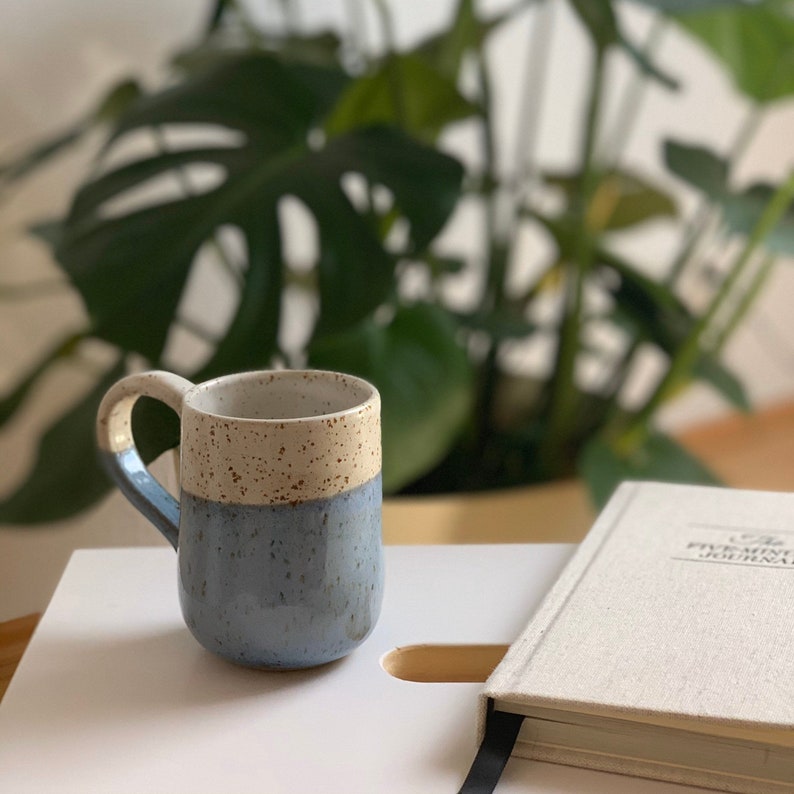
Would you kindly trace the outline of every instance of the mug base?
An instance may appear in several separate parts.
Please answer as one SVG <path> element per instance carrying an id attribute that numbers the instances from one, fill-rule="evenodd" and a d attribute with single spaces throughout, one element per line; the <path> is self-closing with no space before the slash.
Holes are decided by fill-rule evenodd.
<path id="1" fill-rule="evenodd" d="M 318 646 L 316 639 L 312 634 L 309 619 L 304 620 L 303 632 L 298 632 L 293 624 L 291 632 L 276 632 L 271 624 L 266 628 L 255 620 L 218 621 L 215 616 L 218 610 L 192 600 L 181 590 L 180 599 L 186 624 L 192 635 L 204 649 L 223 660 L 246 668 L 273 671 L 294 671 L 314 668 L 335 662 L 349 655 L 367 639 L 373 630 L 379 607 L 379 602 L 369 610 L 367 625 L 353 639 L 332 622 L 327 623 L 327 644 Z M 294 609 L 299 616 L 304 610 Z"/>
<path id="2" fill-rule="evenodd" d="M 313 662 L 302 662 L 297 664 L 260 662 L 242 660 L 218 654 L 205 648 L 209 653 L 225 662 L 244 668 L 261 672 L 274 673 L 297 673 L 332 666 L 340 663 L 357 649 L 353 648 L 342 655 L 332 659 Z"/>

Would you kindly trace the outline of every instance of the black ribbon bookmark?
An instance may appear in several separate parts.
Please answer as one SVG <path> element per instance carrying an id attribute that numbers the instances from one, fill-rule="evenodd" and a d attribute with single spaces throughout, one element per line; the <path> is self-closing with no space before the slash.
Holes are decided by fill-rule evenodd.
<path id="1" fill-rule="evenodd" d="M 524 716 L 495 710 L 491 708 L 487 716 L 484 737 L 467 777 L 458 794 L 490 794 L 494 791 L 515 744 Z"/>

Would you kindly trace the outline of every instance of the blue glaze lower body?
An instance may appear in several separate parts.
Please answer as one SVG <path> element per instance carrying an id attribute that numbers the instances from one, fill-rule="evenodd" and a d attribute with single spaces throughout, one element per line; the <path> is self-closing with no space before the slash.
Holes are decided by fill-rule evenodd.
<path id="1" fill-rule="evenodd" d="M 186 623 L 199 642 L 212 652 L 236 663 L 255 667 L 293 669 L 319 665 L 345 656 L 369 636 L 379 615 L 383 592 L 383 563 L 381 533 L 381 480 L 379 476 L 369 482 L 331 498 L 295 504 L 255 506 L 216 503 L 182 492 L 178 551 L 180 603 Z"/>

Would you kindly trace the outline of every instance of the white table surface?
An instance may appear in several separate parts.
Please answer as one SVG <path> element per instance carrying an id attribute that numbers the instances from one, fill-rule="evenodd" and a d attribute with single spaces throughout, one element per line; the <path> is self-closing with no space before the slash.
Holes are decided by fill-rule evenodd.
<path id="1" fill-rule="evenodd" d="M 0 706 L 0 791 L 16 794 L 31 792 L 242 793 L 271 794 L 313 792 L 343 793 L 456 792 L 476 751 L 475 716 L 479 684 L 421 684 L 394 679 L 379 666 L 381 657 L 395 647 L 419 643 L 504 643 L 514 639 L 572 551 L 571 545 L 438 546 L 388 547 L 386 595 L 382 615 L 372 637 L 348 658 L 315 671 L 270 673 L 235 667 L 198 647 L 181 621 L 177 600 L 175 555 L 169 548 L 76 551 Z M 682 794 L 701 790 L 512 758 L 496 792 L 542 792 L 546 794 Z"/>

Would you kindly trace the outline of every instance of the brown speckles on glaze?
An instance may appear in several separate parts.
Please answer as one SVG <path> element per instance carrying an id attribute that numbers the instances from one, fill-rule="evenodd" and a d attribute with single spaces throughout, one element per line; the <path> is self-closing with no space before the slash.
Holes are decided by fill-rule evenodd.
<path id="1" fill-rule="evenodd" d="M 233 661 L 254 666 L 297 668 L 324 663 L 344 655 L 361 643 L 371 630 L 379 612 L 383 589 L 380 517 L 380 482 L 378 478 L 358 489 L 328 499 L 291 506 L 248 506 L 233 508 L 210 504 L 189 495 L 184 501 L 185 519 L 189 527 L 197 517 L 210 535 L 205 544 L 194 545 L 189 531 L 180 554 L 180 598 L 190 629 L 203 645 Z M 240 525 L 257 528 L 257 538 L 233 528 Z M 208 522 L 202 517 L 208 509 L 213 515 Z M 231 513 L 240 514 L 231 522 Z"/>
<path id="2" fill-rule="evenodd" d="M 219 399 L 211 404 L 217 409 L 237 406 L 243 414 L 242 419 L 221 416 L 208 410 L 211 394 L 201 386 L 196 388 L 197 400 L 187 399 L 183 410 L 183 441 L 196 451 L 182 463 L 182 487 L 191 494 L 214 501 L 231 501 L 246 504 L 286 504 L 331 496 L 352 489 L 376 476 L 381 466 L 379 397 L 377 393 L 349 395 L 347 376 L 333 374 L 332 387 L 337 390 L 326 399 L 321 390 L 329 391 L 328 373 L 281 372 L 240 382 L 239 389 L 248 391 L 241 397 L 230 390 L 221 407 Z M 272 388 L 287 378 L 296 379 L 285 411 L 307 411 L 308 416 L 268 419 L 267 399 L 257 406 L 256 390 Z M 335 407 L 334 415 L 317 413 Z"/>
<path id="3" fill-rule="evenodd" d="M 162 401 L 178 414 L 181 412 L 184 397 L 193 388 L 193 384 L 181 377 L 168 372 L 152 371 L 129 376 L 115 383 L 103 398 L 99 408 L 96 421 L 97 439 L 100 449 L 106 452 L 117 453 L 133 447 L 133 439 L 131 429 L 131 414 L 134 404 L 141 395 L 146 395 Z"/>

